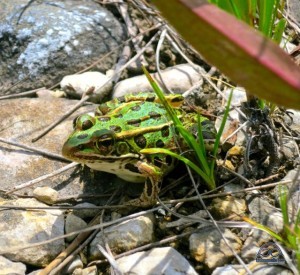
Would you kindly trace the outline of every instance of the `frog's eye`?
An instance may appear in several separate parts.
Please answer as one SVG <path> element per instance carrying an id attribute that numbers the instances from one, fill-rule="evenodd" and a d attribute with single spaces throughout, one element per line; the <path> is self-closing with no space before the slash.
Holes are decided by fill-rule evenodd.
<path id="1" fill-rule="evenodd" d="M 112 152 L 114 148 L 115 142 L 114 132 L 109 130 L 103 129 L 95 132 L 94 131 L 93 137 L 96 137 L 95 141 L 96 139 L 95 145 L 100 152 L 101 154 L 106 155 Z"/>
<path id="2" fill-rule="evenodd" d="M 75 128 L 79 130 L 87 130 L 94 126 L 96 122 L 96 121 L 95 117 L 91 116 L 87 114 L 83 114 L 85 115 L 80 116 L 76 119 Z"/>

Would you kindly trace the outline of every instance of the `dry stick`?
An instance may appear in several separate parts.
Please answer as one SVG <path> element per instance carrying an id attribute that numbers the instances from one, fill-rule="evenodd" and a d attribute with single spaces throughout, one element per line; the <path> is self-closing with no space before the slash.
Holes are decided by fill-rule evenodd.
<path id="1" fill-rule="evenodd" d="M 50 131 L 65 119 L 73 113 L 85 102 L 91 97 L 89 96 L 84 96 L 75 106 L 62 116 L 57 120 L 48 126 L 41 134 L 36 137 L 32 139 L 32 142 L 34 142 L 41 138 L 42 137 Z M 107 81 L 101 86 L 103 86 L 107 84 L 109 82 Z"/>
<path id="2" fill-rule="evenodd" d="M 118 275 L 122 275 L 123 274 L 118 266 L 118 265 L 113 257 L 107 252 L 106 251 L 99 243 L 97 246 L 97 247 L 99 250 L 107 260 L 110 264 L 114 271 L 114 274 Z"/>
<path id="3" fill-rule="evenodd" d="M 167 30 L 168 29 L 164 28 L 161 33 L 156 50 L 155 57 L 156 67 L 159 79 L 160 79 L 160 81 L 164 87 L 165 90 L 169 92 L 167 93 L 173 94 L 173 91 L 170 90 L 167 85 L 162 76 L 161 70 L 160 67 L 160 50 L 165 39 L 166 34 Z"/>
<path id="4" fill-rule="evenodd" d="M 40 135 L 33 139 L 32 138 L 32 142 L 34 142 L 36 141 L 47 133 L 51 130 L 58 124 L 61 122 L 76 110 L 86 101 L 89 99 L 89 96 L 84 96 L 76 105 L 63 116 L 53 123 L 46 128 Z M 158 34 L 158 31 L 149 41 L 141 51 L 139 52 L 131 59 L 117 71 L 113 74 L 115 75 L 118 74 L 122 71 L 129 65 L 141 56 L 146 49 L 154 40 Z M 112 80 L 114 76 L 112 76 L 98 89 L 100 89 Z"/>
<path id="5" fill-rule="evenodd" d="M 83 243 L 82 243 L 66 258 L 65 259 L 61 264 L 59 264 L 50 271 L 49 275 L 59 274 L 59 271 L 72 260 L 74 259 L 74 255 L 77 255 L 80 251 L 84 249 L 85 246 L 87 246 L 87 244 L 91 242 L 93 238 L 97 235 L 98 231 L 96 230 L 90 234 L 91 235 L 87 237 Z"/>
<path id="6" fill-rule="evenodd" d="M 20 93 L 16 94 L 14 94 L 3 96 L 0 97 L 0 100 L 9 99 L 21 97 L 29 95 L 32 95 L 37 94 L 35 93 L 41 90 L 46 89 L 45 87 L 41 87 L 41 88 L 36 89 Z"/>
<path id="7" fill-rule="evenodd" d="M 4 194 L 7 194 L 5 195 L 13 193 L 24 188 L 26 188 L 38 183 L 46 179 L 53 177 L 62 173 L 80 164 L 73 162 L 69 164 L 49 174 L 44 175 L 35 179 L 24 183 L 14 187 L 12 190 L 8 191 Z"/>
<path id="8" fill-rule="evenodd" d="M 226 196 L 231 195 L 248 192 L 257 190 L 261 190 L 270 188 L 274 187 L 278 185 L 283 185 L 293 182 L 290 180 L 286 180 L 280 182 L 272 183 L 261 186 L 257 186 L 243 189 L 243 190 L 234 191 L 228 192 L 224 192 L 216 194 L 206 195 L 202 195 L 200 196 L 204 199 L 208 199 L 218 197 Z M 182 202 L 189 202 L 198 200 L 198 198 L 199 197 L 196 196 L 192 197 L 184 199 L 177 199 L 173 200 L 165 201 L 162 203 L 168 204 L 172 204 Z"/>
<path id="9" fill-rule="evenodd" d="M 43 156 L 53 158 L 62 161 L 66 162 L 70 162 L 70 161 L 60 155 L 53 153 L 49 152 L 39 149 L 26 145 L 15 142 L 1 138 L 0 137 L 0 142 L 1 142 L 18 147 L 35 152 Z"/>
<path id="10" fill-rule="evenodd" d="M 132 38 L 132 43 L 134 47 L 136 52 L 138 52 L 142 49 L 139 46 L 143 39 L 143 36 L 137 36 L 138 29 L 137 28 L 133 23 L 129 15 L 128 10 L 128 4 L 124 2 L 119 5 L 118 4 L 119 11 L 122 16 L 125 23 L 127 27 L 127 31 L 128 33 Z M 148 64 L 147 63 L 143 55 L 142 55 L 140 60 L 138 61 L 141 62 L 144 64 Z"/>

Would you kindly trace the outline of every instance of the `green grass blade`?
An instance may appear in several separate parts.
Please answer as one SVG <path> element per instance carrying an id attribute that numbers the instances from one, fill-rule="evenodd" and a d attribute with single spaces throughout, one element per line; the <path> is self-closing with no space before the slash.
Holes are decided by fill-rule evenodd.
<path id="1" fill-rule="evenodd" d="M 281 44 L 280 43 L 282 39 L 283 35 L 286 25 L 286 20 L 283 18 L 279 20 L 278 23 L 275 28 L 273 38 L 273 42 L 274 40 L 277 44 Z"/>

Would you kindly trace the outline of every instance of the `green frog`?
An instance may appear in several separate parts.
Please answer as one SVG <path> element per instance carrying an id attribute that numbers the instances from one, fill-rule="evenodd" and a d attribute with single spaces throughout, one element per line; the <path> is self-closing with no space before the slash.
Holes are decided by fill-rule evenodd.
<path id="1" fill-rule="evenodd" d="M 112 173 L 125 180 L 131 182 L 144 182 L 145 186 L 140 198 L 129 201 L 129 205 L 145 207 L 150 206 L 155 204 L 162 178 L 172 170 L 176 164 L 176 160 L 168 155 L 160 154 L 143 154 L 139 152 L 146 148 L 165 148 L 177 153 L 188 149 L 187 145 L 181 137 L 177 134 L 165 109 L 155 94 L 149 94 L 141 93 L 134 95 L 129 95 L 119 98 L 114 99 L 98 106 L 94 116 L 87 114 L 82 115 L 77 118 L 74 123 L 74 130 L 63 146 L 62 151 L 63 156 L 73 161 L 84 164 L 93 169 L 106 172 Z M 166 96 L 167 101 L 174 108 L 184 127 L 191 130 L 197 125 L 197 117 L 195 113 L 188 113 L 182 110 L 181 106 L 184 98 L 180 95 L 176 94 Z M 203 118 L 204 121 L 208 119 Z"/>

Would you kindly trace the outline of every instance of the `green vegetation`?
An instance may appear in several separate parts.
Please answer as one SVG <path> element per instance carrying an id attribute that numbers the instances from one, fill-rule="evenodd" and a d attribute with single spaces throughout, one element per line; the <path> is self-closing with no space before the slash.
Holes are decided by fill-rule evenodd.
<path id="1" fill-rule="evenodd" d="M 198 133 L 199 141 L 197 141 L 193 135 L 188 130 L 183 127 L 174 110 L 168 103 L 165 98 L 163 93 L 157 84 L 148 72 L 144 66 L 143 68 L 144 72 L 148 79 L 152 87 L 167 111 L 170 117 L 173 121 L 175 129 L 177 129 L 179 133 L 184 139 L 189 146 L 195 153 L 196 158 L 198 165 L 194 163 L 185 157 L 177 154 L 165 149 L 155 148 L 145 149 L 141 150 L 141 153 L 146 154 L 154 154 L 158 153 L 167 154 L 178 159 L 178 160 L 182 161 L 197 173 L 203 178 L 207 185 L 211 190 L 216 187 L 214 174 L 214 169 L 218 150 L 222 132 L 223 132 L 228 115 L 232 94 L 230 94 L 225 111 L 221 125 L 216 137 L 213 150 L 211 153 L 211 157 L 208 157 L 206 150 L 205 145 L 201 123 L 201 118 L 198 114 Z"/>

